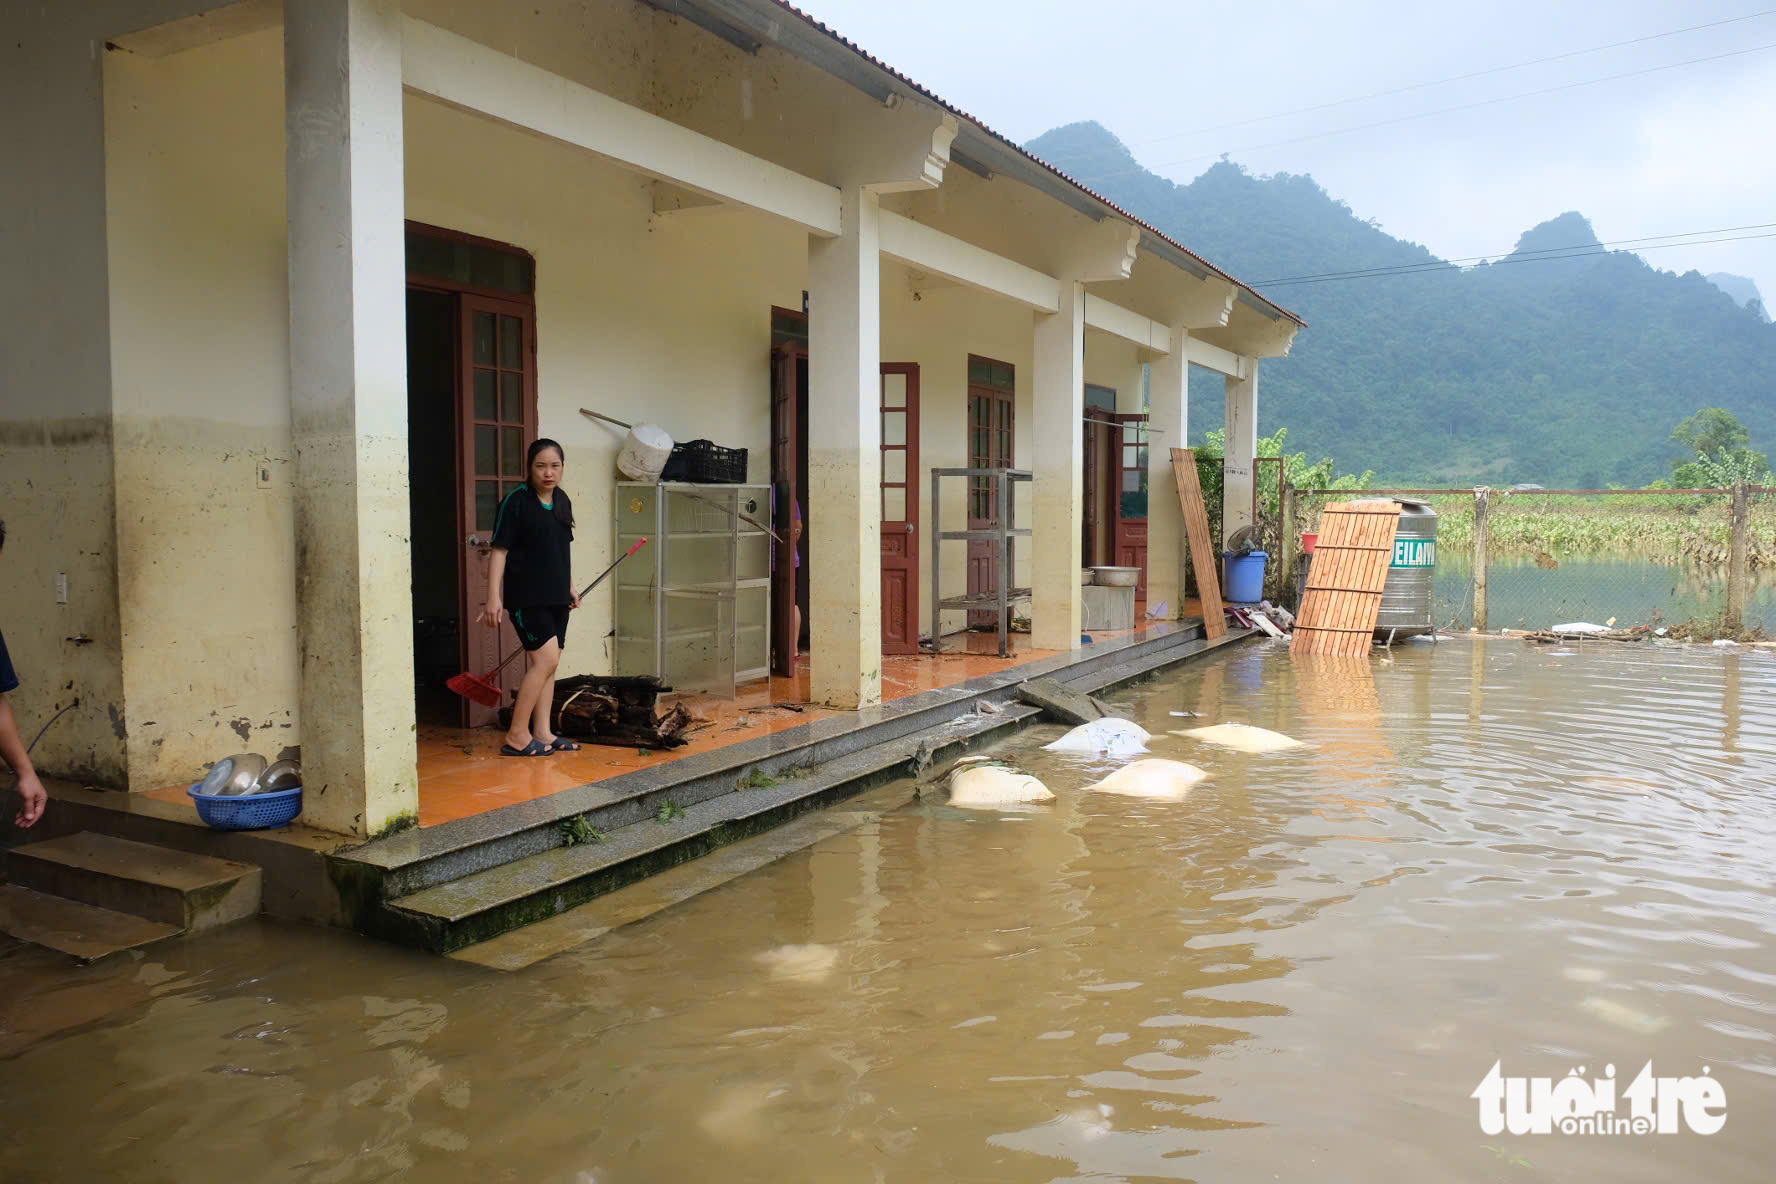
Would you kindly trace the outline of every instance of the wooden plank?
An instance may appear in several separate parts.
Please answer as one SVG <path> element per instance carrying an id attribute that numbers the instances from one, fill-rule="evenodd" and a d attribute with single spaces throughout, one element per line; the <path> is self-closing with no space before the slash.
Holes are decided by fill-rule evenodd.
<path id="1" fill-rule="evenodd" d="M 1172 465 L 1204 620 L 1205 638 L 1219 638 L 1226 633 L 1225 612 L 1221 596 L 1217 569 L 1193 449 L 1175 447 L 1170 449 Z"/>
<path id="2" fill-rule="evenodd" d="M 1381 596 L 1390 564 L 1400 508 L 1369 503 L 1334 503 L 1323 510 L 1320 533 L 1291 647 L 1292 653 L 1360 657 L 1368 653 L 1379 612 Z"/>

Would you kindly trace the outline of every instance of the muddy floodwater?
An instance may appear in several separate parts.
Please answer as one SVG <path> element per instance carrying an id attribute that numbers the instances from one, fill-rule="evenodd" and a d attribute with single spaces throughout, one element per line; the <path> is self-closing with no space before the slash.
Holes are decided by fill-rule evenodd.
<path id="1" fill-rule="evenodd" d="M 1038 751 L 1062 729 L 1039 727 L 997 745 L 1056 791 L 1055 804 L 1018 814 L 958 810 L 937 794 L 590 944 L 511 975 L 305 927 L 256 922 L 80 970 L 17 948 L 0 960 L 0 1181 L 671 1181 L 1444 1180 L 1769 1181 L 1776 1133 L 1776 655 L 1592 644 L 1582 650 L 1459 640 L 1396 646 L 1391 661 L 1303 665 L 1271 646 L 1246 643 L 1119 698 L 1155 737 L 1152 754 L 1196 763 L 1213 775 L 1176 803 L 1083 792 L 1107 767 Z M 1717 1134 L 1489 1135 L 1470 1096 L 1497 1061 L 1507 1077 L 1616 1076 L 1622 1090 L 1649 1059 L 1657 1076 L 1712 1076 L 1725 1096 L 1725 1125 Z M 1167 731 L 1232 720 L 1273 728 L 1308 745 L 1264 756 L 1217 749 Z"/>

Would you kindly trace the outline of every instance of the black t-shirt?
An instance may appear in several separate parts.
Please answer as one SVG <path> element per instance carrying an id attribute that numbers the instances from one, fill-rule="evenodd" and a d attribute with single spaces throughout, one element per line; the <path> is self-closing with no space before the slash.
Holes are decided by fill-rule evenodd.
<path id="1" fill-rule="evenodd" d="M 0 634 L 0 694 L 11 692 L 19 686 L 19 681 L 10 661 L 3 634 Z"/>
<path id="2" fill-rule="evenodd" d="M 571 515 L 567 494 L 557 488 L 551 508 L 546 508 L 528 483 L 512 491 L 500 506 L 491 546 L 508 551 L 502 590 L 504 605 L 508 610 L 571 604 L 572 598 L 570 547 L 574 533 L 566 521 Z"/>

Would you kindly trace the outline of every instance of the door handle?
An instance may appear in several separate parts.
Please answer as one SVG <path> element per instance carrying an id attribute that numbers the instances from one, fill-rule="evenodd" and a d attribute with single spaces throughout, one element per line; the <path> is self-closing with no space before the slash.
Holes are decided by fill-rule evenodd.
<path id="1" fill-rule="evenodd" d="M 905 524 L 906 533 L 916 533 L 916 523 L 910 521 Z"/>
<path id="2" fill-rule="evenodd" d="M 481 536 L 477 533 L 472 533 L 467 536 L 466 544 L 471 547 L 481 547 L 486 545 Z"/>

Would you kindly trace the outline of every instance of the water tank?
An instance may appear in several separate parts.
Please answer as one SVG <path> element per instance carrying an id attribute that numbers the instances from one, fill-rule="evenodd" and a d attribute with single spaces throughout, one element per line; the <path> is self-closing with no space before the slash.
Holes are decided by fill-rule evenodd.
<path id="1" fill-rule="evenodd" d="M 1438 515 L 1428 503 L 1396 498 L 1401 507 L 1392 560 L 1382 595 L 1376 629 L 1377 636 L 1384 637 L 1392 630 L 1399 637 L 1431 632 L 1434 628 L 1433 599 L 1436 560 Z"/>

